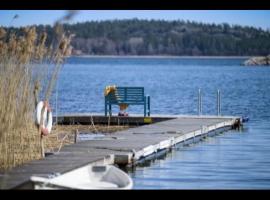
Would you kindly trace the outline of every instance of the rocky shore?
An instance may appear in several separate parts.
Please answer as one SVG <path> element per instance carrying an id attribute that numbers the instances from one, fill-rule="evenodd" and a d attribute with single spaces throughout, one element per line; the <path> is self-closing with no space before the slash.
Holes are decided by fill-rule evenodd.
<path id="1" fill-rule="evenodd" d="M 270 55 L 266 56 L 256 57 L 252 57 L 247 60 L 242 64 L 245 66 L 270 66 Z"/>

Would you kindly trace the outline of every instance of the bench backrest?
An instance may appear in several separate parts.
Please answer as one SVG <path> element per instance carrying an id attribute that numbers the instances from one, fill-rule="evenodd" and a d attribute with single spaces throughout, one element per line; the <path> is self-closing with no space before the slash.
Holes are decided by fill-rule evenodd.
<path id="1" fill-rule="evenodd" d="M 116 87 L 116 91 L 115 94 L 111 93 L 110 94 L 106 96 L 106 100 L 110 102 L 111 103 L 117 104 L 120 103 L 134 104 L 139 103 L 143 103 L 144 101 L 144 87 Z"/>

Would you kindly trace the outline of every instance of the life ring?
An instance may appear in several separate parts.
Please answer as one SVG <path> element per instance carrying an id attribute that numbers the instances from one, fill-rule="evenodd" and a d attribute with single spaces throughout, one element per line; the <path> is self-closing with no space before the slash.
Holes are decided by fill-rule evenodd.
<path id="1" fill-rule="evenodd" d="M 46 135 L 50 134 L 52 127 L 52 123 L 53 121 L 52 116 L 52 112 L 50 107 L 48 103 L 49 102 L 44 101 L 40 101 L 37 106 L 36 117 L 36 121 L 39 126 L 40 124 L 41 126 L 41 131 L 42 135 Z M 45 107 L 45 109 L 43 115 L 43 119 L 42 126 L 41 124 L 41 116 L 42 108 Z M 46 126 L 45 124 L 46 122 Z"/>

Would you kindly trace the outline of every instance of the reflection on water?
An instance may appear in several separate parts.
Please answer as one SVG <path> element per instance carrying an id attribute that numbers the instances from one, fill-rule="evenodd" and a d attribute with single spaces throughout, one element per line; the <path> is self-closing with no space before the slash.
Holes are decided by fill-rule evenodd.
<path id="1" fill-rule="evenodd" d="M 197 143 L 191 146 L 185 146 L 175 149 L 170 153 L 166 155 L 166 159 L 157 159 L 151 163 L 150 167 L 140 166 L 136 167 L 136 170 L 129 172 L 135 183 L 135 189 L 223 189 L 269 189 L 270 177 L 270 146 L 263 141 L 265 138 L 270 139 L 269 135 L 263 134 L 257 137 L 253 137 L 249 131 L 251 129 L 245 129 L 241 132 L 237 131 L 231 131 L 212 137 L 206 138 L 203 142 Z"/>

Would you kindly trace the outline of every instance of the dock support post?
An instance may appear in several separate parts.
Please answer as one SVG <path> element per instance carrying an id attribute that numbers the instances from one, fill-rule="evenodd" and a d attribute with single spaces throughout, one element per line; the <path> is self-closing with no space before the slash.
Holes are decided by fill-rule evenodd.
<path id="1" fill-rule="evenodd" d="M 79 133 L 78 129 L 75 130 L 74 139 L 74 143 L 77 143 L 77 137 Z"/>
<path id="2" fill-rule="evenodd" d="M 45 154 L 44 141 L 43 135 L 40 136 L 41 150 L 41 157 L 44 158 L 45 158 Z"/>

